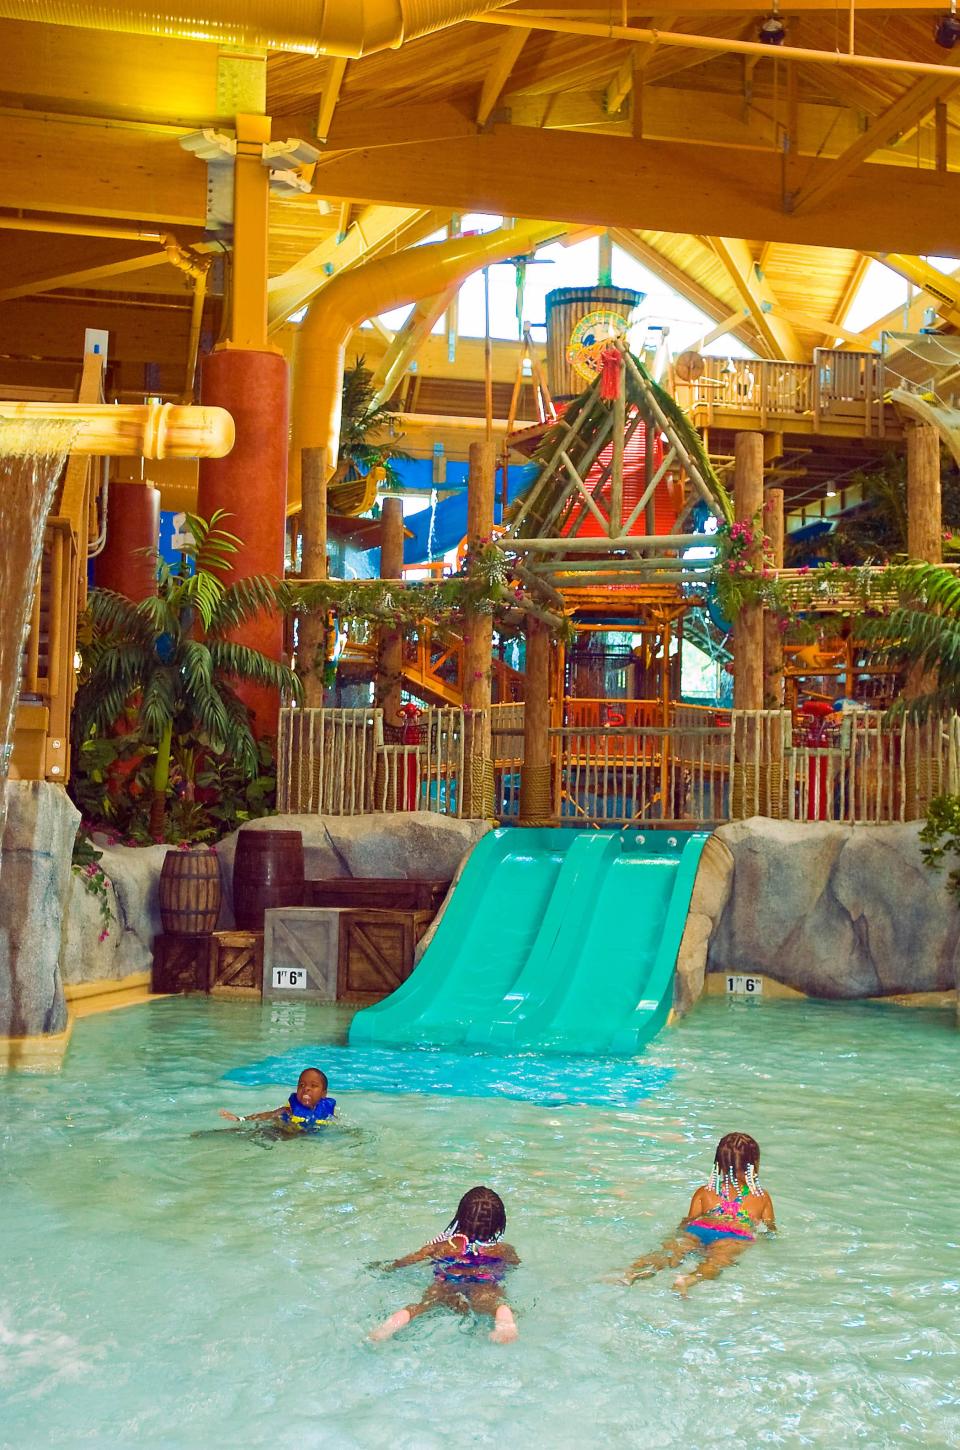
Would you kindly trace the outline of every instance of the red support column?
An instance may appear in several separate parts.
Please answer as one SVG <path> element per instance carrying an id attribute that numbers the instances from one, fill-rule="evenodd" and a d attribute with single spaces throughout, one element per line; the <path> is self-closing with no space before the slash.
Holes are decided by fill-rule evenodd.
<path id="1" fill-rule="evenodd" d="M 200 394 L 201 403 L 224 407 L 231 413 L 237 430 L 234 448 L 224 459 L 202 459 L 199 468 L 198 513 L 207 520 L 219 508 L 229 512 L 223 526 L 243 540 L 228 577 L 230 581 L 261 573 L 282 580 L 284 567 L 288 424 L 288 376 L 286 359 L 274 352 L 224 348 L 204 358 Z M 283 624 L 280 612 L 260 614 L 236 633 L 237 640 L 278 661 L 282 658 Z M 278 699 L 274 691 L 244 685 L 241 695 L 254 714 L 254 731 L 259 735 L 274 734 L 277 727 Z"/>
<path id="2" fill-rule="evenodd" d="M 104 550 L 95 558 L 94 571 L 96 587 L 111 590 L 137 602 L 157 593 L 156 562 L 139 551 L 149 548 L 157 549 L 159 536 L 160 491 L 150 483 L 110 481 L 107 494 L 107 534 Z"/>

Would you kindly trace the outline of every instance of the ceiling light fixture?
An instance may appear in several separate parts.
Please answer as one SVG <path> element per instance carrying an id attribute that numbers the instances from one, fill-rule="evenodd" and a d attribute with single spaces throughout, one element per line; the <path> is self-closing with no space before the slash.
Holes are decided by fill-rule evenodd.
<path id="1" fill-rule="evenodd" d="M 935 23 L 933 37 L 936 44 L 942 48 L 948 50 L 952 49 L 960 38 L 960 19 L 957 15 L 957 0 L 951 0 L 950 12 L 941 16 Z"/>
<path id="2" fill-rule="evenodd" d="M 779 0 L 774 0 L 773 13 L 761 21 L 758 32 L 758 38 L 761 43 L 774 46 L 782 45 L 786 38 L 786 28 L 779 14 Z M 955 8 L 956 0 L 952 0 Z"/>

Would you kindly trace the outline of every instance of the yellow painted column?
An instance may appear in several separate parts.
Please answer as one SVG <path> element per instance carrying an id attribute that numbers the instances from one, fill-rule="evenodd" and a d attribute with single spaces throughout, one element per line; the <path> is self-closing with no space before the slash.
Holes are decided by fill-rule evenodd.
<path id="1" fill-rule="evenodd" d="M 269 172 L 263 163 L 263 146 L 270 141 L 271 122 L 268 116 L 243 114 L 236 117 L 236 151 L 234 181 L 234 237 L 231 287 L 229 336 L 224 345 L 229 348 L 264 350 L 267 346 Z"/>
<path id="2" fill-rule="evenodd" d="M 242 541 L 232 560 L 227 582 L 262 574 L 281 580 L 284 573 L 289 390 L 287 362 L 267 341 L 268 228 L 269 172 L 263 163 L 263 146 L 271 134 L 268 116 L 241 114 L 236 117 L 237 146 L 234 179 L 234 235 L 228 337 L 203 362 L 200 400 L 224 407 L 232 414 L 237 432 L 234 448 L 224 459 L 200 461 L 197 511 L 207 519 L 220 508 L 226 512 L 225 527 Z M 279 661 L 283 651 L 283 621 L 279 612 L 262 612 L 236 631 L 235 639 Z M 253 713 L 258 734 L 271 735 L 277 730 L 278 697 L 273 690 L 245 685 L 239 693 Z"/>

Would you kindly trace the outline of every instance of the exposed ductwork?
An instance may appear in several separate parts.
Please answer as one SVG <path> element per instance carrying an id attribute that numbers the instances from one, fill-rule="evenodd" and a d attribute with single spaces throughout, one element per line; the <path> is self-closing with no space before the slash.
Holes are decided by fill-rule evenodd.
<path id="1" fill-rule="evenodd" d="M 143 0 L 113 0 L 108 4 L 91 0 L 0 0 L 0 18 L 54 24 L 140 35 L 300 53 L 355 58 L 404 43 L 505 6 L 510 0 L 183 0 L 175 7 Z"/>
<path id="2" fill-rule="evenodd" d="M 288 508 L 296 505 L 300 496 L 300 458 L 302 449 L 323 450 L 328 476 L 335 469 L 338 455 L 342 385 L 347 345 L 355 328 L 370 317 L 448 289 L 482 267 L 530 251 L 564 234 L 569 228 L 565 222 L 527 222 L 481 235 L 461 236 L 440 243 L 417 246 L 342 273 L 326 285 L 311 304 L 297 341 L 292 410 L 293 444 L 288 490 Z"/>

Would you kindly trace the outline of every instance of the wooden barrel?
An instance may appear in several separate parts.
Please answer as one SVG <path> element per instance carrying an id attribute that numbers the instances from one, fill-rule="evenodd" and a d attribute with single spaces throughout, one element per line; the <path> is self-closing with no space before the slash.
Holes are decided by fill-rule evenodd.
<path id="1" fill-rule="evenodd" d="M 589 380 L 579 375 L 568 360 L 567 352 L 575 326 L 588 314 L 599 312 L 614 316 L 617 326 L 625 326 L 633 309 L 639 305 L 645 294 L 629 289 L 603 285 L 595 285 L 587 287 L 554 288 L 546 297 L 547 360 L 549 387 L 554 400 L 567 400 L 580 394 L 589 384 Z"/>
<path id="2" fill-rule="evenodd" d="M 164 933 L 176 936 L 205 934 L 215 931 L 221 903 L 221 883 L 218 858 L 215 853 L 206 849 L 194 850 L 171 849 L 166 853 L 159 883 L 159 901 Z"/>
<path id="3" fill-rule="evenodd" d="M 264 927 L 264 911 L 269 908 L 302 905 L 304 892 L 304 861 L 302 837 L 299 831 L 245 829 L 240 831 L 237 843 L 233 875 L 234 913 L 238 929 L 261 932 Z"/>

